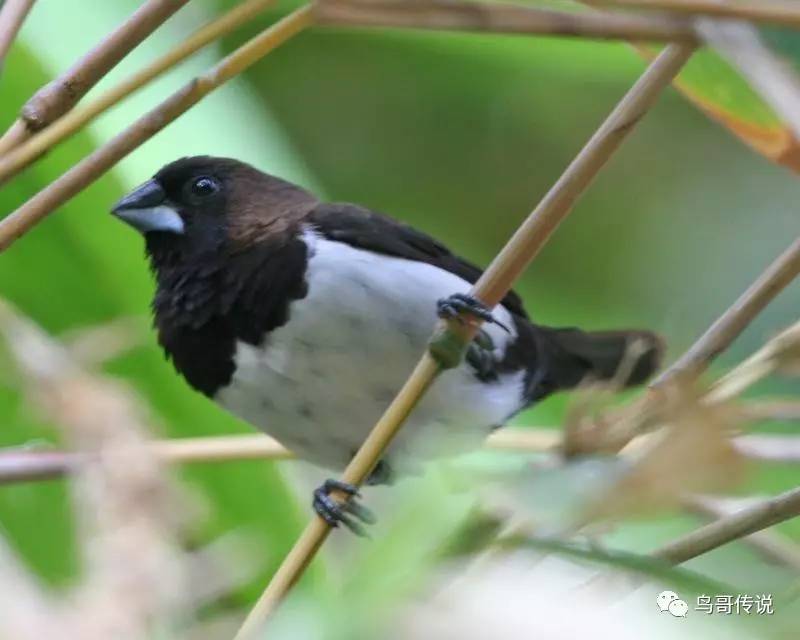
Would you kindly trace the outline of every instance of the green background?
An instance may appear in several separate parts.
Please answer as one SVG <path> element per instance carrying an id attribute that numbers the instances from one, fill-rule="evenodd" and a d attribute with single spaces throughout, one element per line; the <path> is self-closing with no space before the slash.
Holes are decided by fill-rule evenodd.
<path id="1" fill-rule="evenodd" d="M 108 364 L 108 371 L 129 381 L 152 404 L 162 435 L 178 437 L 251 431 L 188 389 L 157 350 L 147 315 L 153 285 L 144 260 L 141 239 L 107 215 L 112 202 L 175 157 L 200 153 L 237 157 L 309 187 L 328 199 L 353 201 L 392 214 L 444 240 L 453 250 L 485 265 L 549 187 L 646 65 L 627 45 L 548 38 L 316 28 L 292 40 L 201 103 L 46 220 L 0 258 L 0 293 L 56 336 L 121 317 L 133 316 L 148 332 L 142 346 Z M 752 152 L 670 89 L 612 161 L 518 284 L 529 312 L 539 323 L 597 328 L 623 326 L 652 328 L 666 336 L 671 357 L 678 356 L 800 231 L 797 203 L 800 192 L 795 176 Z M 232 530 L 245 535 L 261 568 L 253 589 L 275 568 L 308 516 L 306 492 L 291 489 L 309 474 L 292 463 L 246 462 L 186 467 L 179 472 L 207 508 L 187 534 L 187 544 L 200 544 Z M 77 0 L 68 4 L 43 1 L 36 6 L 0 77 L 0 128 L 9 125 L 25 98 L 84 52 L 139 4 L 131 0 L 100 3 Z M 0 527 L 27 561 L 48 580 L 61 585 L 77 574 L 66 485 L 54 481 L 0 488 Z M 0 215 L 5 215 L 150 106 L 286 10 L 286 4 L 188 62 L 108 114 L 0 190 Z M 5 365 L 0 380 L 0 446 L 14 446 L 56 436 L 23 402 L 13 375 Z M 197 2 L 182 10 L 99 85 L 101 89 L 122 78 L 229 3 Z M 800 287 L 796 282 L 758 318 L 715 367 L 718 372 L 742 359 L 797 316 Z M 766 581 L 774 575 L 745 550 L 734 544 L 691 565 L 724 580 L 743 577 L 756 565 Z M 631 524 L 613 538 L 624 548 L 645 550 L 689 527 L 692 520 L 678 518 Z M 776 491 L 791 486 L 797 470 L 765 465 L 754 470 L 742 491 Z M 554 399 L 517 419 L 522 424 L 557 424 L 566 400 Z M 756 391 L 790 395 L 798 392 L 796 381 L 772 381 Z M 788 524 L 782 530 L 800 538 L 800 526 Z M 252 588 L 236 596 L 234 604 L 253 594 Z"/>

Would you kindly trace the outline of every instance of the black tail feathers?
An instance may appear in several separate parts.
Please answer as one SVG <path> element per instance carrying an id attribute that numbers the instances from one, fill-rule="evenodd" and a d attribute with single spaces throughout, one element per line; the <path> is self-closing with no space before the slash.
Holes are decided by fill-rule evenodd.
<path id="1" fill-rule="evenodd" d="M 660 366 L 664 350 L 664 344 L 660 336 L 648 331 L 628 330 L 587 332 L 574 328 L 541 328 L 543 332 L 540 336 L 540 353 L 546 357 L 548 385 L 551 391 L 572 388 L 585 381 L 613 381 L 625 387 L 638 385 L 646 381 Z"/>

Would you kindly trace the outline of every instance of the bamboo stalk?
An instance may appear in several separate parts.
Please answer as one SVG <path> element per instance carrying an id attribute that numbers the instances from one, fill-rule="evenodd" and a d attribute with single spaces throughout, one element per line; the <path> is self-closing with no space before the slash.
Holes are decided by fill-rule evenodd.
<path id="1" fill-rule="evenodd" d="M 248 460 L 275 460 L 294 459 L 294 454 L 268 435 L 255 435 L 221 436 L 170 439 L 149 443 L 153 453 L 161 462 L 171 464 L 202 463 L 217 463 Z M 0 485 L 18 482 L 44 480 L 63 476 L 72 472 L 82 463 L 80 453 L 60 450 L 38 450 L 34 448 L 11 448 L 0 451 Z M 556 449 L 560 440 L 560 431 L 552 429 L 517 428 L 495 432 L 487 440 L 485 446 L 491 450 L 511 452 L 542 453 Z"/>
<path id="2" fill-rule="evenodd" d="M 509 452 L 540 453 L 553 452 L 560 446 L 562 439 L 562 433 L 560 429 L 537 427 L 513 428 L 509 427 L 493 431 L 484 443 L 484 447 L 489 450 Z"/>
<path id="3" fill-rule="evenodd" d="M 741 542 L 749 546 L 768 560 L 789 568 L 800 573 L 800 546 L 789 538 L 772 531 L 761 530 L 741 538 Z M 691 511 L 702 516 L 716 520 L 736 513 L 739 509 L 730 505 L 728 499 L 719 499 L 708 496 L 692 496 L 683 501 L 684 506 Z M 753 503 L 748 500 L 748 506 Z"/>
<path id="4" fill-rule="evenodd" d="M 688 351 L 651 383 L 651 387 L 656 388 L 661 387 L 679 376 L 690 376 L 697 375 L 706 369 L 711 362 L 730 345 L 767 305 L 800 274 L 800 237 L 790 247 L 781 254 L 713 324 L 692 346 Z"/>
<path id="5" fill-rule="evenodd" d="M 122 60 L 128 53 L 185 4 L 189 0 L 147 0 L 122 24 L 65 72 L 35 93 L 22 108 L 20 118 L 0 140 L 0 156 L 28 137 L 35 131 L 43 128 L 68 111 L 104 76 Z M 19 121 L 25 128 L 20 128 Z"/>
<path id="6" fill-rule="evenodd" d="M 234 51 L 204 74 L 195 78 L 156 107 L 76 165 L 0 222 L 0 251 L 7 249 L 11 244 L 59 206 L 63 204 L 96 180 L 120 160 L 169 124 L 208 94 L 256 62 L 265 55 L 309 25 L 312 20 L 311 5 L 305 5 L 265 30 Z"/>
<path id="7" fill-rule="evenodd" d="M 681 500 L 682 507 L 692 514 L 713 518 L 712 522 L 660 548 L 651 555 L 674 566 L 704 554 L 732 541 L 739 540 L 768 560 L 793 570 L 800 570 L 800 546 L 775 532 L 765 530 L 770 526 L 800 514 L 791 511 L 800 512 L 800 497 L 797 489 L 765 501 L 750 501 L 746 506 L 737 508 L 729 506 L 730 499 L 720 499 L 709 496 L 689 495 Z M 593 577 L 580 587 L 581 591 L 591 590 L 597 593 L 604 593 L 611 586 L 617 586 L 618 573 L 605 571 Z M 629 593 L 645 584 L 644 576 L 626 580 L 624 593 Z"/>
<path id="8" fill-rule="evenodd" d="M 676 13 L 741 19 L 756 22 L 764 22 L 796 27 L 800 26 L 800 4 L 791 0 L 582 0 L 585 4 L 633 9 L 662 10 Z"/>
<path id="9" fill-rule="evenodd" d="M 697 20 L 699 31 L 706 42 L 737 69 L 781 117 L 796 136 L 800 136 L 800 80 L 794 70 L 777 56 L 762 42 L 757 29 L 750 24 L 739 22 L 723 22 L 711 19 Z M 800 273 L 800 237 L 771 267 L 773 279 L 764 281 L 764 306 Z M 691 357 L 688 352 L 683 358 Z M 749 324 L 751 317 L 742 328 Z M 753 316 L 759 311 L 755 308 Z M 716 328 L 711 327 L 709 334 Z M 741 329 L 732 336 L 741 333 Z"/>
<path id="10" fill-rule="evenodd" d="M 149 443 L 154 455 L 162 462 L 169 464 L 204 463 L 218 463 L 249 460 L 294 460 L 294 454 L 269 436 L 268 435 L 219 436 L 171 439 Z M 0 485 L 57 478 L 73 472 L 83 462 L 79 453 L 60 450 L 42 450 L 23 448 L 0 449 Z M 484 444 L 485 450 L 525 454 L 552 453 L 558 451 L 562 438 L 561 430 L 537 428 L 507 428 L 493 433 Z M 800 463 L 800 437 L 772 435 L 745 435 L 732 439 L 733 445 L 742 455 L 755 460 L 784 463 Z M 640 436 L 624 453 L 636 452 L 647 442 L 647 436 Z"/>
<path id="11" fill-rule="evenodd" d="M 621 451 L 635 438 L 659 424 L 659 407 L 671 389 L 670 383 L 683 377 L 689 383 L 707 367 L 714 357 L 724 350 L 766 304 L 768 299 L 755 304 L 769 286 L 776 286 L 777 279 L 765 275 L 758 279 L 766 287 L 757 289 L 755 283 L 695 344 L 681 359 L 666 371 L 652 384 L 648 394 L 640 398 L 626 409 L 614 423 L 597 423 L 598 435 L 592 450 L 614 453 Z M 800 341 L 800 321 L 771 339 L 756 352 L 716 381 L 703 400 L 707 404 L 721 403 L 733 399 L 753 385 L 780 369 L 786 353 L 796 348 Z M 745 410 L 743 417 L 752 420 L 763 419 L 767 416 Z M 793 419 L 788 407 L 784 407 L 784 415 L 772 415 L 772 419 Z M 685 359 L 689 364 L 682 368 L 677 366 Z M 780 259 L 767 270 L 773 271 Z"/>
<path id="12" fill-rule="evenodd" d="M 762 530 L 779 523 L 800 515 L 800 488 L 796 488 L 777 496 L 723 517 L 688 534 L 660 548 L 653 555 L 672 564 L 680 564 L 730 542 Z"/>
<path id="13" fill-rule="evenodd" d="M 800 421 L 800 401 L 783 400 L 767 401 L 766 400 L 753 402 L 748 404 L 746 410 L 746 414 L 749 419 L 754 420 L 793 421 Z"/>
<path id="14" fill-rule="evenodd" d="M 17 118 L 0 138 L 0 158 L 3 158 L 7 152 L 26 140 L 30 135 L 23 120 Z"/>
<path id="15" fill-rule="evenodd" d="M 488 306 L 492 307 L 499 303 L 517 275 L 526 267 L 544 245 L 545 241 L 567 215 L 576 201 L 625 138 L 654 103 L 660 93 L 671 81 L 690 57 L 695 48 L 686 44 L 674 44 L 667 47 L 653 62 L 591 139 L 535 210 L 523 223 L 492 263 L 497 266 L 486 270 L 476 284 L 474 292 Z"/>
<path id="16" fill-rule="evenodd" d="M 0 485 L 11 484 L 20 482 L 37 481 L 61 477 L 73 472 L 79 462 L 78 455 L 71 452 L 59 451 L 40 451 L 22 448 L 12 448 L 0 451 Z"/>
<path id="17" fill-rule="evenodd" d="M 82 128 L 113 106 L 208 44 L 241 26 L 275 3 L 277 0 L 246 0 L 223 15 L 203 26 L 171 50 L 116 86 L 110 89 L 85 106 L 78 106 L 4 155 L 0 157 L 0 183 L 4 182 L 56 145 Z"/>
<path id="18" fill-rule="evenodd" d="M 294 454 L 271 437 L 264 435 L 243 435 L 239 436 L 221 436 L 173 439 L 154 442 L 149 445 L 157 458 L 164 463 L 173 464 L 196 463 L 220 463 L 229 461 L 294 459 Z M 59 450 L 39 450 L 27 448 L 12 448 L 0 451 L 0 485 L 18 482 L 43 480 L 60 477 L 73 472 L 82 462 L 81 453 Z M 510 435 L 501 438 L 493 437 L 486 443 L 492 448 L 507 451 L 511 450 L 544 451 L 558 444 L 558 432 L 541 430 Z"/>
<path id="19" fill-rule="evenodd" d="M 5 58 L 21 27 L 36 0 L 7 0 L 0 8 L 0 70 L 1 72 Z"/>
<path id="20" fill-rule="evenodd" d="M 162 462 L 172 464 L 203 462 L 215 463 L 258 459 L 263 460 L 277 460 L 294 458 L 293 454 L 272 438 L 262 435 L 246 435 L 175 439 L 153 442 L 148 445 L 153 455 Z M 85 461 L 80 452 L 53 450 L 40 450 L 20 448 L 0 451 L 0 485 L 18 482 L 44 480 L 60 477 L 73 472 Z"/>
<path id="21" fill-rule="evenodd" d="M 767 342 L 763 347 L 715 382 L 713 386 L 706 396 L 704 401 L 708 403 L 721 403 L 732 399 L 740 395 L 749 388 L 763 379 L 781 369 L 787 353 L 800 351 L 800 320 Z"/>
<path id="22" fill-rule="evenodd" d="M 775 463 L 792 464 L 800 463 L 800 437 L 788 435 L 751 434 L 737 437 L 732 440 L 733 447 L 742 455 L 752 460 Z"/>
<path id="23" fill-rule="evenodd" d="M 573 36 L 589 38 L 667 41 L 695 41 L 695 36 L 692 27 L 686 20 L 675 18 L 603 13 L 575 13 L 493 2 L 453 2 L 449 0 L 328 0 L 318 3 L 317 21 L 320 25 L 433 29 L 479 32 Z"/>
<path id="24" fill-rule="evenodd" d="M 372 470 L 384 450 L 440 371 L 439 363 L 426 351 L 402 388 L 344 471 L 342 480 L 359 487 Z M 236 635 L 236 640 L 250 639 L 260 629 L 269 615 L 304 572 L 331 531 L 330 527 L 322 518 L 315 516 L 306 527 L 286 557 Z"/>
<path id="25" fill-rule="evenodd" d="M 471 293 L 490 307 L 494 307 L 509 291 L 512 284 L 542 247 L 559 224 L 568 214 L 579 196 L 655 101 L 662 90 L 668 85 L 690 57 L 694 49 L 692 45 L 674 44 L 669 46 L 656 58 L 582 150 L 560 179 L 512 237 L 474 286 Z M 423 356 L 407 381 L 345 470 L 343 476 L 345 482 L 359 486 L 369 474 L 406 418 L 440 371 L 440 366 L 428 350 Z M 263 625 L 270 614 L 303 573 L 332 529 L 319 517 L 314 517 L 289 553 L 236 635 L 236 640 L 251 638 Z M 463 344 L 474 336 L 481 323 L 471 322 L 462 330 L 454 322 L 439 342 L 446 342 L 448 337 Z"/>

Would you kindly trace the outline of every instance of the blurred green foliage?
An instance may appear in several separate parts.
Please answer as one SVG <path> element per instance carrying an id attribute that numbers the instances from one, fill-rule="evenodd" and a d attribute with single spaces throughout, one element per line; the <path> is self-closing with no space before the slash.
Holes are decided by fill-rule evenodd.
<path id="1" fill-rule="evenodd" d="M 485 265 L 553 182 L 645 65 L 626 45 L 565 40 L 409 32 L 315 29 L 294 39 L 199 106 L 49 218 L 0 258 L 0 293 L 49 330 L 59 335 L 124 316 L 134 316 L 145 328 L 152 287 L 139 238 L 106 215 L 115 199 L 176 156 L 197 153 L 234 155 L 312 187 L 331 199 L 354 201 L 391 214 L 428 231 L 473 260 Z M 530 312 L 541 323 L 597 328 L 618 325 L 648 326 L 665 334 L 673 356 L 686 347 L 800 231 L 796 207 L 798 188 L 795 176 L 755 155 L 674 93 L 669 91 L 581 202 L 519 284 Z M 253 584 L 262 585 L 293 541 L 309 512 L 304 501 L 299 503 L 281 471 L 292 463 L 193 465 L 179 470 L 203 508 L 187 543 L 198 544 L 231 530 L 246 531 L 265 566 Z M 77 0 L 71 9 L 44 3 L 34 11 L 0 78 L 0 129 L 12 121 L 22 101 L 137 6 L 133 0 L 96 4 Z M 77 571 L 65 484 L 54 482 L 0 488 L 0 525 L 28 561 L 47 579 L 61 584 Z M 191 391 L 163 359 L 149 331 L 144 345 L 108 364 L 108 371 L 132 383 L 150 402 L 166 437 L 238 433 L 249 430 Z M 386 567 L 422 565 L 468 511 L 467 504 L 442 513 L 439 500 L 417 502 L 405 492 L 408 514 L 352 573 L 378 593 L 387 586 Z M 177 85 L 188 74 L 186 66 L 120 107 L 0 190 L 0 214 L 9 212 Z M 54 430 L 27 409 L 12 376 L 2 375 L 0 447 L 55 437 Z M 799 287 L 796 283 L 755 322 L 720 363 L 719 369 L 739 360 L 797 316 Z M 233 1 L 191 4 L 100 86 L 106 86 Z M 764 565 L 749 551 L 734 544 L 688 566 L 719 580 L 740 581 Z M 686 517 L 628 524 L 611 538 L 623 548 L 644 551 L 696 524 Z M 793 485 L 795 469 L 762 465 L 742 492 L 775 491 Z M 218 58 L 286 10 L 286 3 L 187 67 Z M 567 400 L 558 397 L 518 418 L 522 424 L 557 424 Z M 428 526 L 425 548 L 409 546 L 421 521 Z M 796 393 L 788 384 L 770 383 L 759 393 Z M 47 45 L 55 21 L 63 23 L 57 42 Z M 800 541 L 800 525 L 788 524 L 781 529 Z M 84 24 L 87 11 L 94 11 L 95 23 Z"/>
<path id="2" fill-rule="evenodd" d="M 0 270 L 0 292 L 49 330 L 58 333 L 102 323 L 125 315 L 137 318 L 143 329 L 149 329 L 148 309 L 152 287 L 140 244 L 117 232 L 118 224 L 107 214 L 110 205 L 127 189 L 111 173 L 68 204 L 48 221 L 43 233 L 35 233 L 4 256 Z M 272 465 L 245 463 L 223 468 L 214 465 L 186 467 L 183 473 L 208 507 L 197 539 L 207 539 L 231 530 L 232 526 L 250 529 L 269 551 L 268 571 L 278 563 L 299 529 L 299 511 L 278 472 Z M 46 482 L 40 486 L 22 485 L 0 490 L 0 519 L 27 558 L 48 578 L 62 580 L 74 574 L 75 560 L 70 549 L 71 533 L 63 482 Z M 131 381 L 151 401 L 165 437 L 209 435 L 246 430 L 188 387 L 173 371 L 151 338 L 146 345 L 110 364 L 110 371 Z M 62 150 L 32 168 L 0 192 L 3 210 L 12 210 L 92 149 L 90 136 L 80 135 Z M 33 438 L 51 437 L 53 433 L 23 406 L 15 389 L 1 388 L 0 408 L 6 424 L 0 433 L 1 446 L 20 445 Z M 19 45 L 7 62 L 10 71 L 3 76 L 3 89 L 15 96 L 26 97 L 48 79 L 34 59 Z M 19 105 L 9 101 L 0 106 L 2 122 L 11 122 Z M 48 527 L 40 527 L 43 512 L 48 514 Z"/>

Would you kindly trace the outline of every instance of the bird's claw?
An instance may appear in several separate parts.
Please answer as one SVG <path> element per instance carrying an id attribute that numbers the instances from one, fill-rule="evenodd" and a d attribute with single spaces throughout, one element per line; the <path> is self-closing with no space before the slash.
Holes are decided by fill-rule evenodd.
<path id="1" fill-rule="evenodd" d="M 475 370 L 475 374 L 480 381 L 487 382 L 496 381 L 498 377 L 495 357 L 493 352 L 494 347 L 490 337 L 485 332 L 481 331 L 470 344 L 466 352 L 465 358 L 468 364 Z"/>
<path id="2" fill-rule="evenodd" d="M 312 505 L 316 513 L 332 527 L 337 528 L 340 523 L 345 525 L 348 529 L 357 535 L 368 538 L 368 533 L 359 521 L 368 524 L 373 524 L 376 520 L 374 514 L 367 508 L 356 501 L 360 494 L 356 486 L 337 480 L 328 479 L 313 492 L 313 500 Z M 343 502 L 339 502 L 330 495 L 334 491 L 339 491 L 346 494 L 347 498 Z"/>
<path id="3" fill-rule="evenodd" d="M 441 318 L 447 320 L 456 320 L 462 323 L 466 322 L 465 321 L 462 314 L 468 314 L 499 326 L 510 333 L 509 328 L 504 324 L 495 318 L 491 312 L 481 301 L 470 295 L 457 293 L 437 301 L 437 315 Z"/>

